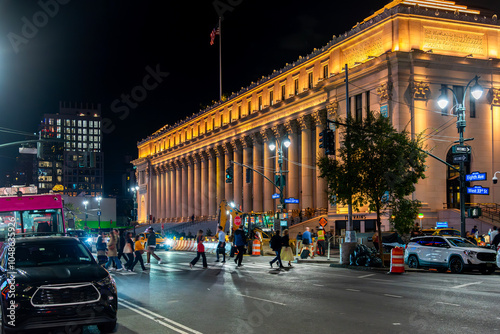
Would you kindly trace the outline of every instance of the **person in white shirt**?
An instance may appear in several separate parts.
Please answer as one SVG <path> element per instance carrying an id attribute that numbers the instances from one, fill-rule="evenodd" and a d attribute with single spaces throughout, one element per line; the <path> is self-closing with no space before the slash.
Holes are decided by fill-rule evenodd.
<path id="1" fill-rule="evenodd" d="M 216 252 L 217 256 L 217 258 L 215 262 L 219 262 L 219 254 L 223 253 L 223 259 L 222 263 L 225 263 L 225 237 L 226 235 L 222 228 L 223 227 L 219 225 L 218 228 L 218 239 L 219 241 Z"/>

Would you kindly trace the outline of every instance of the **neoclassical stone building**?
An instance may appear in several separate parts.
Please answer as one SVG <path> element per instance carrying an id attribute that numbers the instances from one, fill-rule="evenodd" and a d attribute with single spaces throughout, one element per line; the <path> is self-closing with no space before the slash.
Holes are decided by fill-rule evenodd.
<path id="1" fill-rule="evenodd" d="M 496 15 L 446 1 L 396 0 L 322 47 L 269 75 L 230 97 L 172 126 L 166 125 L 138 143 L 138 158 L 133 162 L 136 167 L 139 186 L 138 199 L 139 222 L 146 222 L 151 215 L 161 222 L 182 221 L 194 217 L 214 218 L 221 200 L 233 201 L 245 211 L 274 213 L 279 202 L 271 197 L 276 192 L 272 184 L 255 172 L 247 184 L 245 168 L 234 164 L 234 183 L 225 183 L 225 169 L 234 161 L 252 167 L 271 179 L 278 168 L 276 153 L 267 147 L 270 142 L 281 141 L 286 135 L 292 143 L 288 149 L 283 148 L 284 159 L 283 170 L 287 171 L 286 197 L 299 199 L 299 204 L 287 204 L 287 211 L 295 214 L 308 208 L 318 213 L 328 213 L 329 226 L 340 232 L 345 226 L 347 208 L 328 204 L 325 182 L 319 178 L 315 163 L 318 155 L 323 154 L 319 146 L 319 134 L 325 128 L 327 117 L 346 116 L 346 64 L 348 68 L 350 111 L 352 117 L 364 118 L 367 110 L 375 110 L 387 115 L 398 130 L 408 130 L 413 136 L 424 131 L 427 148 L 435 155 L 453 164 L 451 148 L 458 139 L 455 108 L 440 109 L 436 102 L 444 88 L 450 88 L 461 99 L 465 93 L 466 122 L 465 137 L 475 139 L 466 143 L 472 147 L 472 153 L 466 165 L 467 171 L 486 172 L 489 180 L 500 167 L 500 25 Z M 457 173 L 441 162 L 428 157 L 426 178 L 419 183 L 413 197 L 425 203 L 425 222 L 430 225 L 439 220 L 446 220 L 458 228 L 459 218 L 456 213 L 459 198 Z M 490 187 L 490 195 L 467 195 L 466 203 L 496 203 L 500 196 L 499 187 L 485 181 L 468 184 Z M 365 207 L 354 216 L 354 228 L 361 232 L 373 230 L 375 217 Z M 470 90 L 464 91 L 467 83 L 477 75 L 486 92 L 478 102 L 470 101 Z M 337 128 L 337 148 L 340 142 Z M 445 89 L 451 99 L 452 91 Z"/>

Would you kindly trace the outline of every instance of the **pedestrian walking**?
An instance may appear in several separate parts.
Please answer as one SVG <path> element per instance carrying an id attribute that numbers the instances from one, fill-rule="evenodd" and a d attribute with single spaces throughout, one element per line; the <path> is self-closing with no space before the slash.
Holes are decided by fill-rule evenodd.
<path id="1" fill-rule="evenodd" d="M 134 235 L 130 232 L 126 233 L 125 242 L 124 251 L 123 249 L 124 256 L 127 261 L 124 268 L 131 272 L 130 268 L 132 265 L 134 261 L 134 242 L 132 239 L 132 235 Z"/>
<path id="2" fill-rule="evenodd" d="M 134 241 L 134 249 L 135 259 L 132 265 L 131 264 L 130 269 L 132 272 L 137 262 L 140 262 L 142 270 L 146 272 L 147 269 L 144 264 L 143 257 L 142 259 L 142 254 L 145 252 L 144 247 L 140 240 L 140 236 L 136 234 Z"/>
<path id="3" fill-rule="evenodd" d="M 273 236 L 270 241 L 270 245 L 271 249 L 275 252 L 276 256 L 270 263 L 271 268 L 273 268 L 273 264 L 274 262 L 278 262 L 279 266 L 279 268 L 283 268 L 280 255 L 281 253 L 282 243 L 282 239 L 280 235 L 280 230 L 276 230 L 275 234 Z"/>
<path id="4" fill-rule="evenodd" d="M 215 262 L 219 262 L 219 255 L 221 254 L 223 255 L 223 259 L 222 263 L 225 263 L 225 239 L 226 235 L 224 231 L 223 230 L 222 226 L 219 225 L 218 228 L 218 238 L 219 242 L 217 246 L 216 251 L 217 258 Z"/>
<path id="5" fill-rule="evenodd" d="M 493 245 L 493 241 L 495 237 L 499 232 L 496 226 L 495 227 L 494 225 L 493 230 L 490 235 L 490 245 Z M 496 251 L 496 248 L 495 249 Z"/>
<path id="6" fill-rule="evenodd" d="M 121 262 L 117 257 L 118 253 L 119 235 L 118 229 L 114 229 L 110 234 L 110 239 L 107 244 L 108 252 L 108 261 L 105 266 L 107 270 L 111 264 L 115 263 L 116 267 L 116 271 L 120 271 L 123 270 Z"/>
<path id="7" fill-rule="evenodd" d="M 199 230 L 197 234 L 197 255 L 190 263 L 190 268 L 192 268 L 196 264 L 200 257 L 201 256 L 203 260 L 203 268 L 206 269 L 207 267 L 207 262 L 205 253 L 205 249 L 203 243 L 203 230 Z"/>
<path id="8" fill-rule="evenodd" d="M 108 259 L 106 253 L 106 249 L 107 251 L 105 236 L 104 232 L 100 231 L 96 243 L 97 258 L 98 262 L 100 265 L 104 265 L 107 263 Z"/>
<path id="9" fill-rule="evenodd" d="M 290 245 L 289 236 L 289 231 L 290 230 L 286 229 L 283 232 L 282 241 L 281 260 L 282 264 L 284 260 L 285 261 L 288 261 L 288 266 L 291 267 L 291 261 L 295 259 L 294 258 L 292 249 Z"/>
<path id="10" fill-rule="evenodd" d="M 154 227 L 149 227 L 148 232 L 149 232 L 148 236 L 147 245 L 148 245 L 147 250 L 147 264 L 145 265 L 150 265 L 150 259 L 152 255 L 158 262 L 158 264 L 161 264 L 162 262 L 161 258 L 157 255 L 155 254 L 156 244 L 156 234 L 153 228 Z"/>
<path id="11" fill-rule="evenodd" d="M 120 260 L 124 253 L 123 251 L 126 243 L 126 239 L 123 234 L 123 231 L 119 231 L 119 237 L 118 252 L 118 256 L 117 254 L 118 260 Z M 125 260 L 127 260 L 126 256 L 125 258 L 124 256 Z"/>
<path id="12" fill-rule="evenodd" d="M 238 254 L 235 259 L 235 265 L 236 263 L 238 268 L 242 266 L 243 255 L 245 251 L 245 247 L 247 243 L 247 238 L 244 231 L 243 232 L 243 228 L 240 224 L 240 227 L 235 231 L 234 236 L 234 243 L 237 248 L 238 252 Z"/>
<path id="13" fill-rule="evenodd" d="M 310 229 L 309 227 L 306 227 L 306 231 L 303 233 L 302 238 L 303 250 L 301 251 L 301 258 L 306 258 L 313 254 L 310 254 L 310 250 L 309 248 L 312 243 L 312 239 Z M 302 254 L 303 251 L 304 253 L 304 250 L 308 251 L 304 254 Z"/>

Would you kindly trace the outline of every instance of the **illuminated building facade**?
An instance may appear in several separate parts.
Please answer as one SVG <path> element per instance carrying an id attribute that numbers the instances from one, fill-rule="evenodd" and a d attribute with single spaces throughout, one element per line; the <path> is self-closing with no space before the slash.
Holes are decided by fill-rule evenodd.
<path id="1" fill-rule="evenodd" d="M 345 64 L 349 72 L 349 95 L 352 117 L 364 118 L 367 110 L 379 111 L 389 117 L 397 130 L 409 130 L 413 136 L 424 131 L 426 147 L 435 155 L 453 164 L 451 148 L 458 139 L 454 109 L 440 109 L 436 102 L 444 86 L 463 96 L 466 84 L 477 74 L 487 94 L 477 102 L 470 101 L 470 92 L 465 96 L 466 122 L 465 136 L 475 140 L 467 142 L 473 149 L 466 167 L 468 172 L 477 171 L 486 172 L 491 181 L 494 172 L 500 170 L 500 38 L 500 26 L 496 15 L 457 5 L 452 1 L 396 0 L 322 47 L 286 66 L 217 104 L 172 126 L 165 126 L 138 143 L 137 176 L 140 189 L 138 195 L 138 220 L 144 222 L 151 216 L 163 222 L 186 220 L 193 215 L 197 217 L 214 217 L 220 200 L 227 199 L 241 205 L 244 211 L 268 212 L 275 211 L 278 203 L 271 198 L 275 191 L 271 183 L 254 172 L 250 183 L 246 182 L 246 169 L 234 164 L 234 180 L 232 184 L 225 183 L 225 170 L 233 161 L 253 167 L 271 179 L 277 169 L 276 154 L 268 149 L 268 144 L 287 135 L 291 142 L 290 148 L 284 149 L 285 161 L 282 169 L 287 171 L 286 198 L 299 198 L 299 204 L 287 205 L 287 211 L 294 214 L 309 208 L 321 213 L 328 211 L 329 224 L 338 231 L 345 228 L 346 208 L 328 203 L 324 181 L 318 177 L 315 160 L 323 152 L 319 148 L 319 133 L 325 128 L 327 117 L 346 116 Z M 441 162 L 428 157 L 426 179 L 420 181 L 413 197 L 423 202 L 426 212 L 424 220 L 427 224 L 443 219 L 458 228 L 459 217 L 455 209 L 459 203 L 458 178 L 454 171 Z M 363 208 L 354 216 L 354 228 L 361 232 L 373 231 L 375 215 Z M 490 195 L 468 195 L 466 202 L 492 203 L 500 197 L 500 190 L 489 182 L 477 183 L 490 188 Z"/>
<path id="2" fill-rule="evenodd" d="M 42 139 L 55 139 L 55 141 L 42 143 L 37 169 L 39 192 L 44 193 L 51 190 L 60 191 L 69 196 L 76 196 L 82 193 L 93 196 L 102 195 L 103 179 L 103 154 L 101 148 L 102 143 L 101 124 L 101 114 L 100 105 L 94 106 L 61 103 L 59 113 L 53 114 L 45 114 L 40 126 L 40 135 Z"/>

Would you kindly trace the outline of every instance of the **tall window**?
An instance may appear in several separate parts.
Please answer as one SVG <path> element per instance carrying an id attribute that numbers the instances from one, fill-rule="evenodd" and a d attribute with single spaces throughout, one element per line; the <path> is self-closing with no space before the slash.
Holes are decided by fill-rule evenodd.
<path id="1" fill-rule="evenodd" d="M 298 78 L 294 80 L 294 93 L 296 96 L 299 92 L 299 82 Z"/>
<path id="2" fill-rule="evenodd" d="M 259 96 L 258 98 L 258 102 L 259 110 L 262 110 L 262 106 L 263 108 L 262 103 L 262 96 Z"/>
<path id="3" fill-rule="evenodd" d="M 323 77 L 324 79 L 328 78 L 328 65 L 324 65 L 323 68 Z"/>
<path id="4" fill-rule="evenodd" d="M 370 91 L 368 91 L 365 93 L 366 99 L 366 109 L 367 113 L 371 110 L 370 107 L 371 109 L 370 102 Z"/>
<path id="5" fill-rule="evenodd" d="M 241 111 L 241 105 L 238 105 L 237 119 L 238 119 L 242 116 Z"/>
<path id="6" fill-rule="evenodd" d="M 362 119 L 362 94 L 359 94 L 355 96 L 355 115 L 356 121 L 361 121 Z"/>
<path id="7" fill-rule="evenodd" d="M 476 101 L 474 97 L 470 94 L 469 100 L 470 100 L 469 112 L 470 118 L 476 118 Z"/>
<path id="8" fill-rule="evenodd" d="M 248 101 L 247 106 L 247 115 L 251 114 L 251 101 Z"/>
<path id="9" fill-rule="evenodd" d="M 286 90 L 285 85 L 282 85 L 281 88 L 281 99 L 283 102 L 286 98 Z"/>
<path id="10" fill-rule="evenodd" d="M 273 99 L 274 99 L 273 95 L 274 95 L 273 93 L 275 92 L 271 91 L 269 93 L 269 105 L 273 105 L 274 103 Z"/>
<path id="11" fill-rule="evenodd" d="M 312 71 L 308 73 L 308 85 L 309 89 L 313 88 L 313 73 Z"/>

